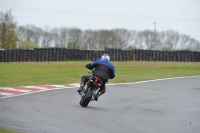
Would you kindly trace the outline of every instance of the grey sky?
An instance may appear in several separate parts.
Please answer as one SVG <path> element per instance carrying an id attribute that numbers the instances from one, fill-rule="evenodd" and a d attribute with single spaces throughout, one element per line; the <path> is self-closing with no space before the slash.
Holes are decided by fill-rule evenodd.
<path id="1" fill-rule="evenodd" d="M 200 0 L 0 0 L 0 12 L 3 12 L 7 10 L 12 9 L 12 13 L 19 26 L 20 25 L 32 24 L 39 27 L 44 28 L 48 25 L 50 28 L 59 27 L 75 27 L 79 28 L 83 30 L 88 29 L 106 29 L 121 28 L 125 28 L 129 30 L 135 30 L 140 31 L 148 29 L 153 30 L 155 26 L 151 23 L 156 21 L 156 31 L 164 31 L 170 29 L 177 31 L 181 34 L 185 34 L 200 41 Z"/>

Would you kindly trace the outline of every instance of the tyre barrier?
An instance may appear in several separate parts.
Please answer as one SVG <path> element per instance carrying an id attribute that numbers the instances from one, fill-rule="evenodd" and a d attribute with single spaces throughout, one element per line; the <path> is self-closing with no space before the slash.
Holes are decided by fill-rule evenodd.
<path id="1" fill-rule="evenodd" d="M 116 49 L 94 50 L 83 50 L 77 49 L 57 48 L 36 48 L 31 50 L 29 49 L 10 49 L 0 50 L 0 62 L 38 62 L 53 61 L 57 61 L 78 60 L 92 60 L 92 61 L 100 58 L 103 53 L 106 53 L 110 55 L 112 61 L 161 61 L 182 62 L 200 62 L 200 52 L 194 51 L 187 51 L 189 50 L 181 51 L 167 51 L 145 50 L 126 50 Z"/>

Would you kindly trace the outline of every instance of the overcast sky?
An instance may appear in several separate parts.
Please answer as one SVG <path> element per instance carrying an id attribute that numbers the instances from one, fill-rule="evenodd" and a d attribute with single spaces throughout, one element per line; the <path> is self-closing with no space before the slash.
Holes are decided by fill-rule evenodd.
<path id="1" fill-rule="evenodd" d="M 185 34 L 200 41 L 200 0 L 0 0 L 0 12 L 4 12 L 10 9 L 12 10 L 12 13 L 16 20 L 18 25 L 24 25 L 31 24 L 43 28 L 47 26 L 50 28 L 68 27 L 69 28 L 75 27 L 83 30 L 88 29 L 96 30 L 97 29 L 102 29 L 125 28 L 131 30 L 142 31 L 147 29 L 154 30 L 155 25 L 158 32 L 163 31 L 171 29 L 176 31 L 181 34 Z M 155 20 L 156 24 L 152 24 Z"/>

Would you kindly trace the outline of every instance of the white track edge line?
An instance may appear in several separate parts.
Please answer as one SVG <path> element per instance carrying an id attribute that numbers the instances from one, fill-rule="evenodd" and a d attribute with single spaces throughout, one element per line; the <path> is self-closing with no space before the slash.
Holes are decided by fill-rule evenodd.
<path id="1" fill-rule="evenodd" d="M 105 84 L 108 85 L 119 85 L 122 84 L 120 85 L 127 84 L 134 84 L 145 83 L 159 81 L 167 80 L 176 79 L 189 78 L 191 78 L 200 77 L 200 75 L 198 76 L 191 76 L 179 77 L 165 78 L 158 79 L 148 80 L 141 81 L 135 82 L 119 83 Z"/>
<path id="2" fill-rule="evenodd" d="M 120 83 L 106 84 L 107 85 L 118 85 L 133 84 L 146 83 L 150 82 L 159 81 L 168 80 L 175 79 L 190 78 L 200 77 L 200 75 L 198 76 L 192 76 L 178 77 L 166 78 L 158 79 L 150 80 L 142 81 L 134 82 L 124 83 Z M 25 95 L 36 93 L 47 91 L 54 90 L 62 89 L 71 88 L 78 88 L 76 87 L 61 87 L 63 88 L 48 89 L 37 91 L 24 93 L 15 95 L 10 95 L 0 98 L 0 99 L 4 99 L 7 98 L 20 96 Z"/>

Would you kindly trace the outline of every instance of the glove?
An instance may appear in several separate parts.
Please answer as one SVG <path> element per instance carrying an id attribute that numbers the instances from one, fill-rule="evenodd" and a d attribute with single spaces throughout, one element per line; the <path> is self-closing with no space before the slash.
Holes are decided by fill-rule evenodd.
<path id="1" fill-rule="evenodd" d="M 85 67 L 91 70 L 92 70 L 92 66 L 91 68 L 90 64 L 87 64 Z"/>

